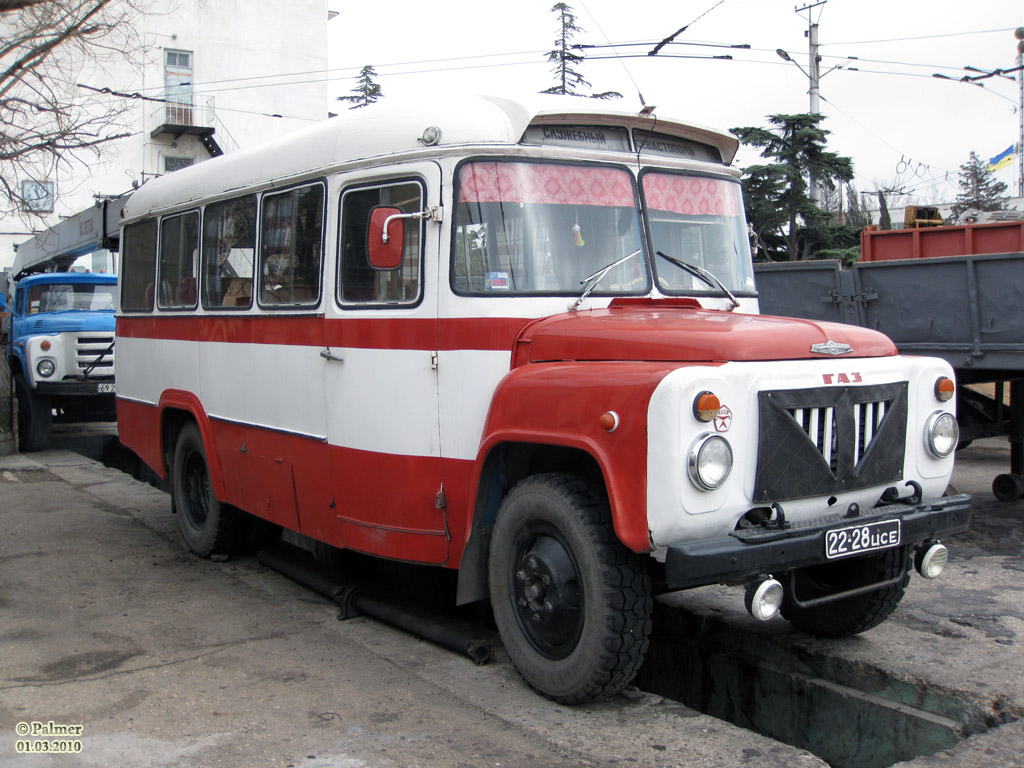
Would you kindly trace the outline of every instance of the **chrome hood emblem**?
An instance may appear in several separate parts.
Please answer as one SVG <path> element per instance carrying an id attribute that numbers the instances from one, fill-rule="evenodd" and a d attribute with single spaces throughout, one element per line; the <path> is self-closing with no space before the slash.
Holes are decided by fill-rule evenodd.
<path id="1" fill-rule="evenodd" d="M 821 354 L 832 356 L 837 356 L 847 354 L 853 351 L 853 348 L 847 344 L 828 340 L 827 342 L 815 344 L 811 346 L 811 352 Z"/>

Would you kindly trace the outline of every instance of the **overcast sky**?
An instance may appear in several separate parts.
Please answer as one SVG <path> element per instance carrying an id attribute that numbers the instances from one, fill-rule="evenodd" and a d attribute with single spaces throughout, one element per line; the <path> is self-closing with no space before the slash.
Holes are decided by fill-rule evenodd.
<path id="1" fill-rule="evenodd" d="M 587 57 L 623 55 L 632 58 L 589 59 L 579 67 L 596 91 L 615 90 L 624 94 L 617 106 L 640 109 L 639 94 L 661 114 L 722 128 L 766 124 L 766 114 L 808 112 L 808 77 L 793 63 L 784 62 L 775 51 L 785 49 L 806 73 L 808 66 L 808 14 L 818 24 L 822 58 L 821 105 L 832 151 L 854 158 L 855 187 L 862 192 L 881 186 L 898 186 L 917 194 L 919 203 L 950 201 L 956 196 L 958 170 L 973 151 L 987 160 L 1019 140 L 1019 82 L 1000 76 L 984 80 L 985 87 L 934 78 L 936 72 L 955 78 L 977 74 L 966 66 L 989 72 L 1016 67 L 1015 27 L 1024 26 L 1024 2 L 1014 0 L 832 0 L 798 13 L 806 5 L 772 0 L 577 0 L 570 2 L 584 31 L 573 42 L 618 47 L 587 50 Z M 385 98 L 450 90 L 483 93 L 539 92 L 555 83 L 544 54 L 552 48 L 558 26 L 551 0 L 521 0 L 502 4 L 478 0 L 361 2 L 334 0 L 331 7 L 340 14 L 330 25 L 331 97 L 351 94 L 357 69 L 368 63 L 376 68 Z M 687 26 L 676 42 L 701 45 L 669 45 L 655 58 L 646 55 L 654 44 Z M 996 174 L 1017 195 L 1017 163 Z M 736 158 L 741 167 L 759 159 L 748 150 Z M 681 57 L 732 55 L 732 60 Z M 707 46 L 750 45 L 749 49 Z"/>

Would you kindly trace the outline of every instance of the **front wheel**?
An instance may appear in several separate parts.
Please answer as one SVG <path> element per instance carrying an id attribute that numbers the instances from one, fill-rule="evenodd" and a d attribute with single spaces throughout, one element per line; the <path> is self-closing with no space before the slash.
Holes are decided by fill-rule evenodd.
<path id="1" fill-rule="evenodd" d="M 567 474 L 551 473 L 525 478 L 509 492 L 499 510 L 490 545 L 489 580 L 493 612 L 503 643 L 514 665 L 530 686 L 555 702 L 573 704 L 611 696 L 626 686 L 636 675 L 648 647 L 653 603 L 649 576 L 641 557 L 624 547 L 616 538 L 606 497 L 583 478 Z"/>
<path id="2" fill-rule="evenodd" d="M 892 613 L 903 596 L 909 579 L 908 566 L 908 548 L 897 547 L 878 553 L 826 563 L 798 570 L 794 577 L 795 596 L 788 591 L 783 600 L 782 615 L 799 629 L 819 637 L 840 638 L 864 632 L 878 625 Z M 844 599 L 815 606 L 801 606 L 798 602 L 894 579 L 893 585 Z"/>
<path id="3" fill-rule="evenodd" d="M 25 452 L 41 450 L 47 443 L 50 437 L 52 421 L 52 405 L 49 397 L 38 393 L 29 386 L 23 374 L 14 375 L 15 392 L 18 404 L 18 412 L 19 450 Z"/>
<path id="4" fill-rule="evenodd" d="M 175 448 L 172 473 L 172 501 L 178 517 L 179 530 L 186 545 L 191 551 L 202 557 L 208 557 L 213 554 L 230 554 L 237 549 L 244 530 L 240 512 L 229 505 L 219 502 L 215 496 L 205 449 L 198 426 L 194 423 L 188 423 L 180 432 Z"/>

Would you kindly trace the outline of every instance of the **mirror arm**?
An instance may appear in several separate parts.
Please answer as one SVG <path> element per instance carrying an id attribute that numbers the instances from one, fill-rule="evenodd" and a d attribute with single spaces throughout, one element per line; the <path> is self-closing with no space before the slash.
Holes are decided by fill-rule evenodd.
<path id="1" fill-rule="evenodd" d="M 395 214 L 387 217 L 384 222 L 382 229 L 382 243 L 387 243 L 389 239 L 388 231 L 390 224 L 393 220 L 410 219 L 427 219 L 433 221 L 441 221 L 441 207 L 436 207 L 413 213 Z"/>

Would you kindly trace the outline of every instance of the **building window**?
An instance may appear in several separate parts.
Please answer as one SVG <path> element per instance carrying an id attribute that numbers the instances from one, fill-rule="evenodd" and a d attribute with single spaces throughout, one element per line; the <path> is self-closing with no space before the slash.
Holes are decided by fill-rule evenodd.
<path id="1" fill-rule="evenodd" d="M 191 166 L 194 162 L 194 158 L 186 157 L 164 156 L 164 172 L 168 173 L 182 169 Z"/>
<path id="2" fill-rule="evenodd" d="M 48 181 L 23 180 L 22 185 L 22 192 L 23 206 L 26 211 L 37 213 L 52 213 L 54 209 L 55 196 L 53 183 Z"/>
<path id="3" fill-rule="evenodd" d="M 188 126 L 192 125 L 193 88 L 193 61 L 191 52 L 167 50 L 165 54 L 165 78 L 166 123 L 170 125 L 177 125 Z"/>

